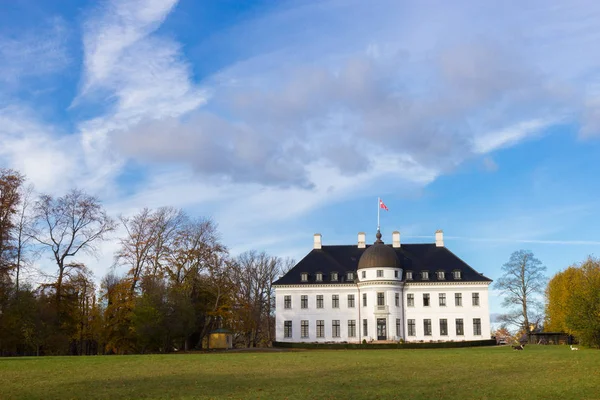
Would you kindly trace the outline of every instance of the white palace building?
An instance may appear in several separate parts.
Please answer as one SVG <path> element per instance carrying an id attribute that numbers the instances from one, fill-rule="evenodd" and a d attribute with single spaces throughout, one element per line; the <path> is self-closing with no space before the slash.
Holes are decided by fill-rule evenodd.
<path id="1" fill-rule="evenodd" d="M 443 231 L 436 231 L 435 243 L 417 244 L 400 244 L 400 232 L 392 232 L 392 245 L 384 244 L 378 231 L 373 245 L 366 245 L 365 234 L 359 232 L 357 245 L 322 245 L 321 234 L 314 234 L 314 249 L 286 274 L 274 283 L 276 298 L 276 341 L 281 342 L 347 342 L 352 343 L 386 341 L 428 342 L 433 341 L 465 341 L 490 339 L 490 321 L 488 301 L 488 290 L 491 280 L 476 271 L 444 246 Z"/>

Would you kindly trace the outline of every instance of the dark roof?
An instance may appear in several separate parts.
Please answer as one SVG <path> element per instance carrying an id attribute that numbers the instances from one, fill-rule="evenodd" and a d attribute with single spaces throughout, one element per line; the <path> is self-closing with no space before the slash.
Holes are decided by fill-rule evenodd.
<path id="1" fill-rule="evenodd" d="M 360 258 L 370 247 L 378 245 L 372 245 L 365 248 L 360 248 L 356 245 L 334 245 L 332 246 L 324 246 L 320 249 L 314 249 L 309 253 L 285 275 L 273 283 L 277 285 L 306 284 L 322 283 L 327 284 L 339 284 L 348 283 L 346 273 L 352 271 L 356 274 Z M 476 271 L 445 247 L 439 247 L 433 244 L 404 244 L 399 248 L 394 248 L 389 245 L 384 245 L 394 250 L 399 261 L 399 267 L 404 269 L 403 279 L 406 275 L 406 271 L 413 271 L 413 282 L 421 282 L 421 271 L 429 271 L 427 282 L 439 282 L 436 271 L 445 271 L 445 282 L 457 281 L 453 278 L 452 271 L 461 270 L 461 281 L 470 282 L 491 282 L 491 280 Z M 335 283 L 331 281 L 331 272 L 338 272 L 338 279 Z M 322 282 L 316 282 L 316 273 L 323 273 Z M 301 273 L 308 273 L 308 281 L 302 282 Z"/>

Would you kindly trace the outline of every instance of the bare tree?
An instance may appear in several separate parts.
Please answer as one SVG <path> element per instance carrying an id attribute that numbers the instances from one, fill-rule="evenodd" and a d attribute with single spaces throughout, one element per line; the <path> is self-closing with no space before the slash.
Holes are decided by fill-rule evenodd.
<path id="1" fill-rule="evenodd" d="M 153 275 L 156 275 L 162 271 L 163 267 L 173 250 L 173 243 L 177 236 L 178 232 L 184 223 L 188 221 L 188 218 L 182 210 L 171 207 L 160 207 L 154 214 L 154 222 L 155 242 L 151 249 L 151 265 L 152 271 L 149 272 Z"/>
<path id="2" fill-rule="evenodd" d="M 530 251 L 520 250 L 512 253 L 509 261 L 502 266 L 503 276 L 495 282 L 494 288 L 501 291 L 504 296 L 503 307 L 519 306 L 517 310 L 511 310 L 500 316 L 500 321 L 508 325 L 514 325 L 523 329 L 528 333 L 530 328 L 530 321 L 534 320 L 537 322 L 542 321 L 538 311 L 542 308 L 541 301 L 534 296 L 543 294 L 547 280 L 544 274 L 546 268 Z"/>
<path id="3" fill-rule="evenodd" d="M 182 211 L 171 207 L 163 207 L 155 211 L 145 208 L 131 218 L 121 216 L 120 220 L 127 233 L 120 241 L 121 246 L 115 257 L 115 264 L 129 267 L 128 275 L 131 280 L 130 293 L 133 294 L 143 276 L 156 276 L 163 273 L 164 268 L 172 256 L 174 243 L 181 228 L 188 219 Z"/>
<path id="4" fill-rule="evenodd" d="M 59 198 L 55 198 L 49 195 L 42 195 L 36 203 L 36 228 L 32 236 L 35 241 L 44 248 L 51 251 L 58 269 L 55 286 L 57 304 L 60 304 L 63 281 L 69 264 L 68 260 L 81 252 L 92 254 L 97 254 L 97 244 L 106 239 L 109 233 L 115 230 L 116 224 L 114 220 L 106 214 L 98 199 L 79 190 L 74 189 L 64 196 Z"/>
<path id="5" fill-rule="evenodd" d="M 152 210 L 145 208 L 137 214 L 129 218 L 121 216 L 120 220 L 126 231 L 126 236 L 119 240 L 121 247 L 115 255 L 115 263 L 129 267 L 128 275 L 131 280 L 129 293 L 133 294 L 144 270 L 150 267 L 152 256 L 152 249 L 156 241 L 154 218 Z"/>
<path id="6" fill-rule="evenodd" d="M 256 347 L 259 343 L 269 342 L 272 338 L 271 330 L 272 326 L 272 284 L 279 273 L 281 266 L 281 259 L 270 256 L 264 252 L 249 251 L 238 256 L 233 264 L 231 277 L 235 288 L 236 319 L 239 331 L 243 333 L 246 346 Z"/>

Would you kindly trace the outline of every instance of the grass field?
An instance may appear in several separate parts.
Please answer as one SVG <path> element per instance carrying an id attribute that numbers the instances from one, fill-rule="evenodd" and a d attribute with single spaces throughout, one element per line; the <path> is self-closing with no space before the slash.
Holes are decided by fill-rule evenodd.
<path id="1" fill-rule="evenodd" d="M 196 399 L 390 399 L 600 399 L 600 350 L 570 351 L 567 346 L 527 346 L 524 351 L 515 351 L 508 347 L 414 350 L 345 350 L 254 353 L 250 352 L 199 354 L 25 358 L 0 358 L 0 399 L 70 399 L 74 398 L 97 399 L 169 398 Z"/>

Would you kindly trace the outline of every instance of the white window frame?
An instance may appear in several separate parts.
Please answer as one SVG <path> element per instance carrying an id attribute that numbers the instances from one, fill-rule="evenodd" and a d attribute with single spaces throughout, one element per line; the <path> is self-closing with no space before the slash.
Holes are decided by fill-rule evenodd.
<path id="1" fill-rule="evenodd" d="M 479 294 L 478 292 L 474 292 L 473 294 L 472 292 L 472 305 L 476 307 L 480 306 L 480 299 Z"/>
<path id="2" fill-rule="evenodd" d="M 291 320 L 288 320 L 284 321 L 284 338 L 292 338 L 293 331 L 292 330 L 292 322 Z"/>
<path id="3" fill-rule="evenodd" d="M 309 321 L 307 320 L 302 320 L 301 323 L 301 338 L 309 338 Z"/>

